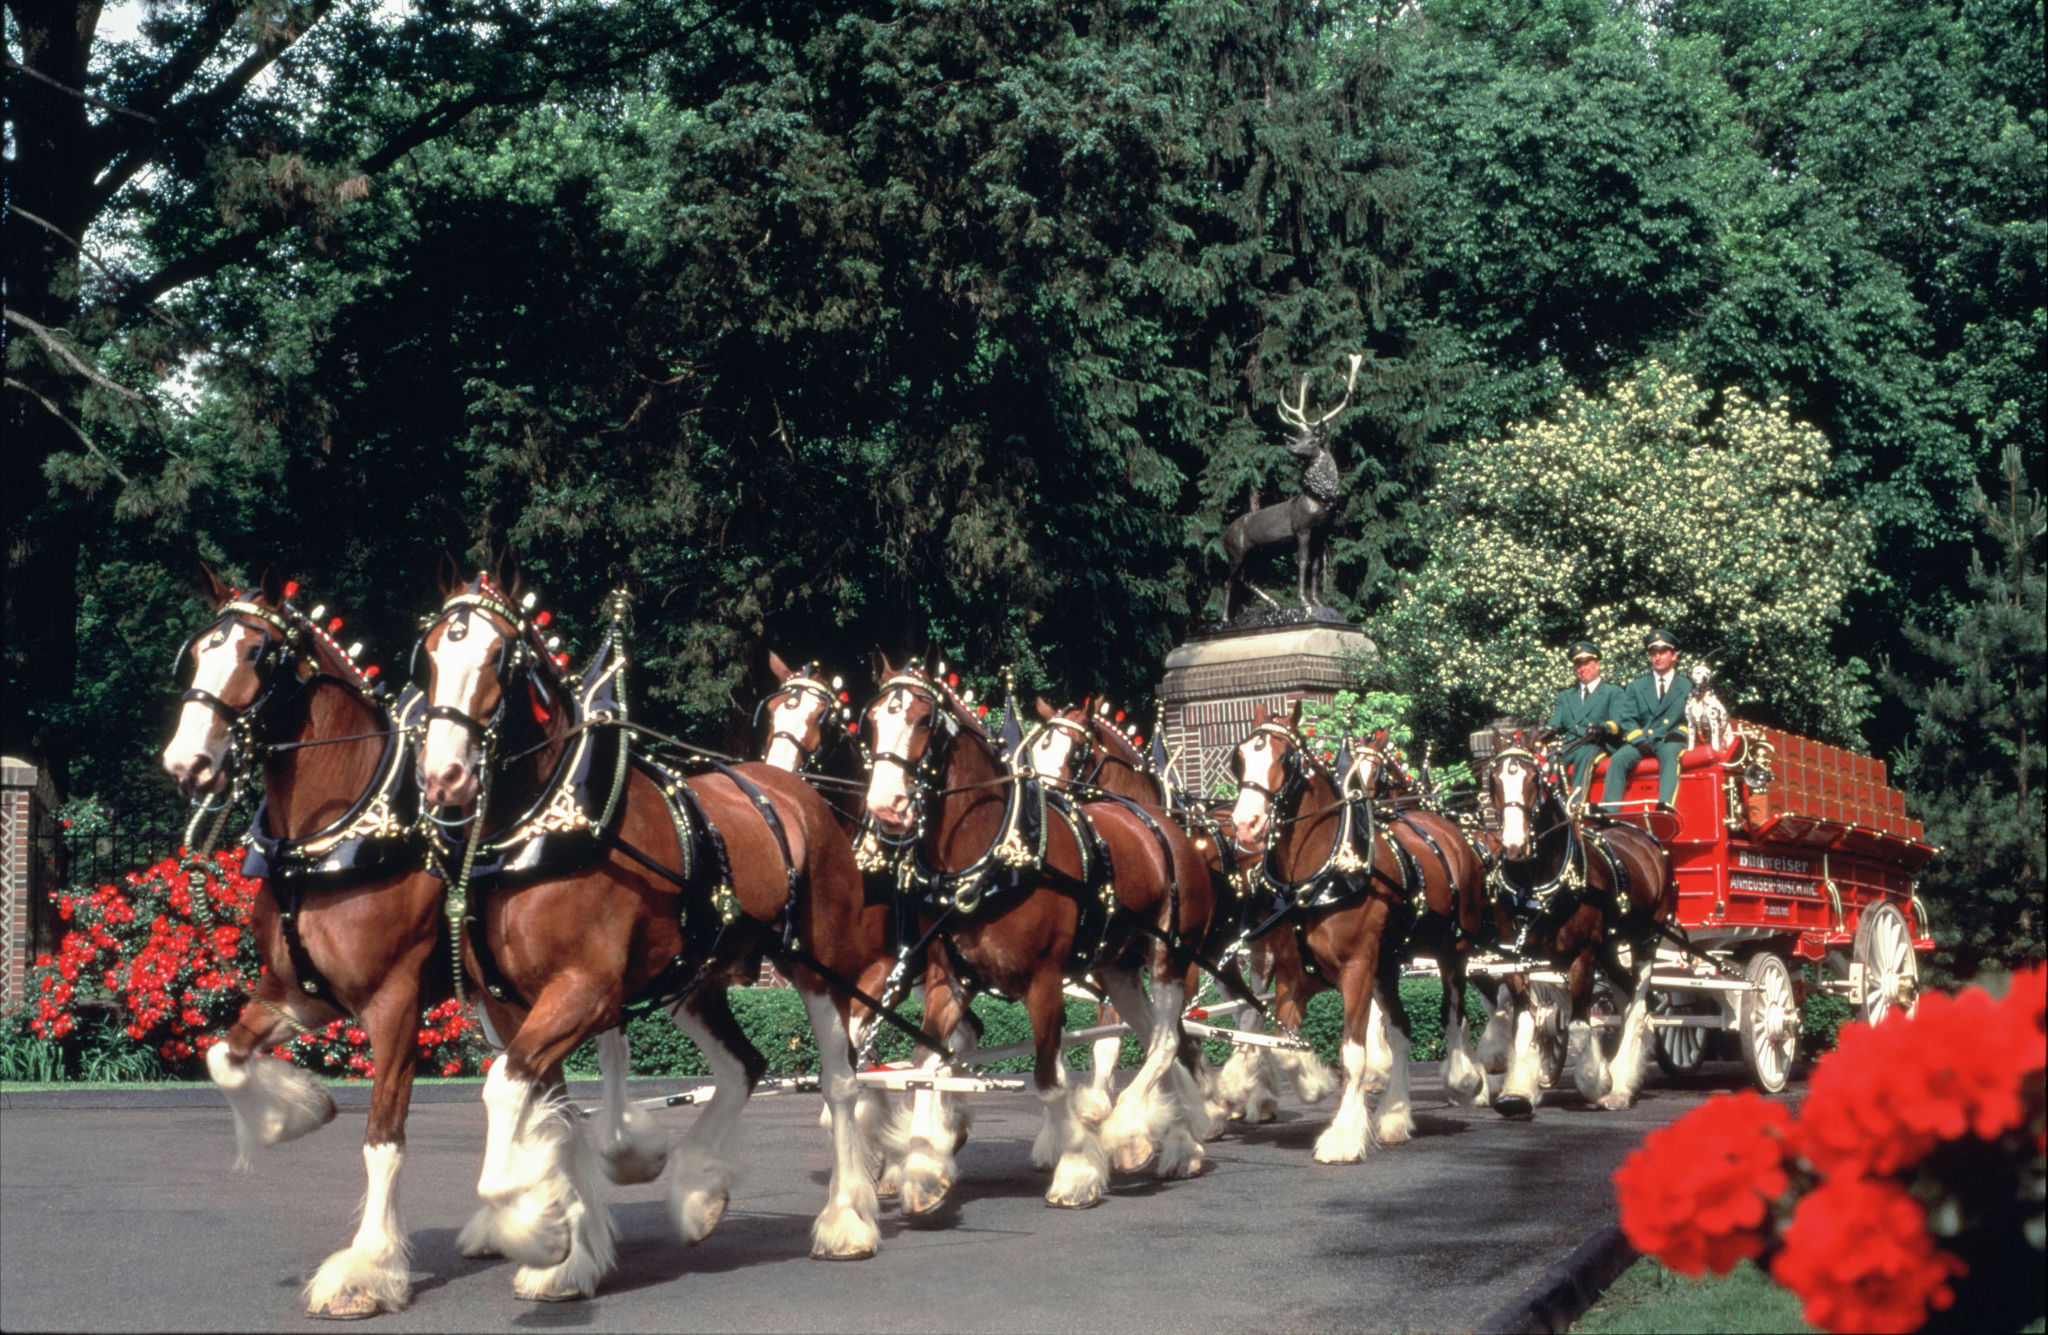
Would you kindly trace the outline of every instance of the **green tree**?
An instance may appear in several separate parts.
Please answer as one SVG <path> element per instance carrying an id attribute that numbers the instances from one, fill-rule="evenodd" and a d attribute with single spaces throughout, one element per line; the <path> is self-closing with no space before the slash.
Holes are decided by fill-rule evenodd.
<path id="1" fill-rule="evenodd" d="M 167 0 L 149 5 L 133 37 L 104 38 L 102 0 L 13 0 L 6 6 L 7 208 L 5 223 L 7 484 L 0 493 L 7 544 L 5 583 L 6 692 L 0 698 L 0 746 L 48 761 L 60 781 L 81 742 L 80 568 L 95 563 L 113 525 L 151 525 L 130 536 L 156 564 L 208 548 L 187 533 L 192 498 L 220 475 L 170 381 L 182 371 L 209 385 L 266 380 L 292 352 L 252 341 L 240 319 L 258 294 L 291 300 L 298 263 L 347 242 L 347 217 L 420 147 L 464 128 L 476 115 L 613 75 L 678 45 L 719 12 L 645 2 L 498 3 L 494 0 L 421 0 L 396 15 L 366 0 Z M 286 396 L 270 394 L 220 404 L 211 426 L 243 452 L 321 442 Z"/>
<path id="2" fill-rule="evenodd" d="M 1562 679 L 1565 645 L 1584 636 L 1602 644 L 1621 678 L 1648 628 L 1669 628 L 1693 657 L 1713 663 L 1733 710 L 1853 742 L 1870 703 L 1861 662 L 1839 662 L 1828 646 L 1844 597 L 1866 576 L 1867 527 L 1854 507 L 1823 495 L 1829 448 L 1818 430 L 1792 420 L 1783 403 L 1758 403 L 1736 390 L 1714 396 L 1685 375 L 1653 364 L 1598 398 L 1570 390 L 1542 419 L 1514 425 L 1502 439 L 1470 441 L 1446 461 L 1432 495 L 1442 517 L 1426 537 L 1432 554 L 1382 619 L 1367 626 L 1382 639 L 1396 687 L 1416 694 L 1423 731 L 1449 742 L 1475 719 L 1498 714 L 1541 716 Z"/>
<path id="3" fill-rule="evenodd" d="M 2003 494 L 1995 503 L 1978 487 L 1969 499 L 1997 553 L 1994 566 L 1973 552 L 1968 583 L 1977 597 L 1959 608 L 1946 636 L 1909 623 L 1905 633 L 1942 674 L 1924 684 L 1887 670 L 1884 683 L 1917 715 L 1913 738 L 1898 756 L 1897 771 L 1917 804 L 1929 839 L 1943 850 L 1925 872 L 1922 887 L 1947 970 L 1958 979 L 1968 979 L 1989 963 L 2011 968 L 2042 959 L 2043 891 L 2048 807 L 2044 807 L 2044 668 L 2048 668 L 2048 579 L 2039 562 L 2048 509 L 2030 482 L 2018 446 L 2006 447 Z"/>

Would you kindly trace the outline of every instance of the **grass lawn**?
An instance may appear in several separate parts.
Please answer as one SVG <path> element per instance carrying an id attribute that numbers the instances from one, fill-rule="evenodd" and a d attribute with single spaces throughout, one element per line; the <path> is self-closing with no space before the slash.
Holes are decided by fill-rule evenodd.
<path id="1" fill-rule="evenodd" d="M 1746 1260 L 1726 1276 L 1690 1279 L 1672 1272 L 1646 1256 L 1625 1271 L 1571 1329 L 1589 1335 L 1664 1335 L 1668 1333 L 1753 1332 L 1765 1335 L 1814 1331 L 1801 1318 L 1799 1301 Z"/>

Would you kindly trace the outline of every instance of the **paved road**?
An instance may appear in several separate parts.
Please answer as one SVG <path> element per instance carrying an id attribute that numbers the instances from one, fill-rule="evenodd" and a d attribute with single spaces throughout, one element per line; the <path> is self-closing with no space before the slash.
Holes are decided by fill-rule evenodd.
<path id="1" fill-rule="evenodd" d="M 1613 1212 L 1609 1174 L 1647 1129 L 1675 1118 L 1712 1090 L 1739 1087 L 1740 1068 L 1716 1063 L 1682 1087 L 1653 1074 L 1646 1098 L 1628 1114 L 1589 1111 L 1572 1091 L 1555 1092 L 1530 1125 L 1444 1107 L 1434 1067 L 1420 1067 L 1417 1139 L 1356 1166 L 1315 1165 L 1309 1152 L 1328 1110 L 1285 1102 L 1279 1121 L 1214 1141 L 1203 1176 L 1176 1184 L 1122 1178 L 1105 1204 L 1079 1214 L 1047 1210 L 1027 1154 L 1039 1113 L 1031 1095 L 984 1095 L 963 1162 L 957 1209 L 943 1227 L 907 1227 L 885 1206 L 882 1255 L 865 1263 L 829 1264 L 807 1258 L 809 1219 L 821 1206 L 828 1163 L 814 1095 L 759 1100 L 749 1111 L 744 1149 L 750 1170 L 720 1231 L 695 1249 L 672 1241 L 657 1185 L 611 1189 L 621 1264 L 596 1301 L 552 1306 L 516 1301 L 507 1264 L 460 1258 L 452 1239 L 472 1208 L 484 1117 L 473 1097 L 415 1104 L 401 1205 L 414 1249 L 415 1304 L 373 1323 L 378 1332 L 496 1330 L 1066 1332 L 1471 1329 L 1519 1293 Z M 311 1329 L 296 1292 L 314 1265 L 349 1237 L 362 1186 L 360 1089 L 343 1089 L 344 1110 L 330 1128 L 260 1156 L 251 1175 L 233 1175 L 230 1117 L 211 1091 L 141 1107 L 38 1107 L 18 1096 L 0 1113 L 0 1327 L 10 1332 Z M 661 1112 L 678 1132 L 695 1111 Z"/>

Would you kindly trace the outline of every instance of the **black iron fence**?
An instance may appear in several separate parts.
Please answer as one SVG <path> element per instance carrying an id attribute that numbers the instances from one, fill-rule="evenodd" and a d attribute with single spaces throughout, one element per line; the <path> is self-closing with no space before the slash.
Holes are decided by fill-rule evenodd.
<path id="1" fill-rule="evenodd" d="M 188 812 L 181 808 L 124 814 L 111 818 L 45 822 L 38 836 L 53 841 L 54 847 L 39 852 L 55 859 L 56 883 L 59 887 L 90 888 L 116 881 L 127 872 L 143 868 L 174 854 L 182 841 Z"/>

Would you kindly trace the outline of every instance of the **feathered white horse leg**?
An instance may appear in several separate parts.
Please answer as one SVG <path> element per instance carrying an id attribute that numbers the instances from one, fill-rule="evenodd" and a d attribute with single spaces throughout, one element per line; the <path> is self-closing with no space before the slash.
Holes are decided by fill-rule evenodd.
<path id="1" fill-rule="evenodd" d="M 703 1109 L 670 1156 L 674 1164 L 667 1197 L 670 1220 L 684 1242 L 694 1244 L 709 1236 L 721 1221 L 741 1175 L 733 1157 L 740 1119 L 753 1090 L 744 1059 L 717 1035 L 709 1023 L 684 1003 L 677 1003 L 669 1012 L 675 1023 L 700 1049 L 712 1074 L 715 1089 L 708 1108 Z"/>
<path id="2" fill-rule="evenodd" d="M 562 1102 L 545 1096 L 535 1081 L 508 1075 L 509 1062 L 499 1060 L 486 1078 L 483 1094 L 487 1115 L 486 1147 L 478 1191 L 485 1204 L 458 1236 L 457 1247 L 467 1254 L 497 1253 L 522 1263 L 514 1278 L 515 1293 L 524 1299 L 549 1300 L 592 1296 L 614 1259 L 609 1213 L 602 1199 L 597 1158 Z"/>
<path id="3" fill-rule="evenodd" d="M 404 1309 L 410 1302 L 409 1242 L 399 1216 L 398 1187 L 404 1148 L 394 1142 L 364 1146 L 367 1186 L 359 1228 L 349 1247 L 325 1259 L 306 1286 L 304 1295 L 309 1315 L 326 1317 L 355 1318 Z"/>
<path id="4" fill-rule="evenodd" d="M 1453 1105 L 1463 1107 L 1485 1106 L 1489 1100 L 1488 1084 L 1484 1069 L 1472 1052 L 1464 1015 L 1460 1010 L 1446 1027 L 1445 1041 L 1447 1049 L 1443 1072 L 1447 1096 Z"/>
<path id="5" fill-rule="evenodd" d="M 1509 1064 L 1504 1083 L 1494 1102 L 1495 1109 L 1504 1116 L 1517 1119 L 1531 1117 L 1542 1098 L 1541 1059 L 1538 1049 L 1536 1007 L 1533 999 L 1514 1009 L 1512 1040 Z"/>
<path id="6" fill-rule="evenodd" d="M 1063 1063 L 1054 1068 L 1058 1081 L 1052 1089 L 1039 1091 L 1046 1121 L 1061 1148 L 1054 1170 L 1054 1176 L 1045 1198 L 1049 1205 L 1062 1208 L 1087 1208 L 1099 1203 L 1108 1182 L 1108 1156 L 1096 1126 L 1071 1114 Z"/>
<path id="7" fill-rule="evenodd" d="M 1398 1026 L 1387 1021 L 1388 1012 L 1376 999 L 1373 1008 L 1381 1023 L 1379 1027 L 1380 1040 L 1386 1045 L 1388 1053 L 1383 1085 L 1379 1094 L 1373 1120 L 1373 1139 L 1381 1146 L 1406 1143 L 1414 1134 L 1410 1077 L 1411 1039 Z"/>
<path id="8" fill-rule="evenodd" d="M 1376 1094 L 1386 1089 L 1392 1077 L 1395 1055 L 1389 1037 L 1391 1027 L 1388 1009 L 1381 1003 L 1377 988 L 1369 1010 L 1366 1051 L 1366 1089 L 1369 1094 Z"/>
<path id="9" fill-rule="evenodd" d="M 1487 1008 L 1487 1022 L 1478 1041 L 1476 1057 L 1483 1070 L 1490 1073 L 1505 1073 L 1509 1068 L 1515 1048 L 1515 1024 L 1513 1000 L 1507 984 L 1502 981 L 1497 990 L 1495 1003 Z"/>
<path id="10" fill-rule="evenodd" d="M 1114 1169 L 1132 1173 L 1152 1160 L 1171 1114 L 1161 1101 L 1159 1086 L 1175 1054 L 1169 1051 L 1162 1056 L 1159 1043 L 1165 1029 L 1158 1022 L 1154 998 L 1147 998 L 1135 973 L 1117 970 L 1101 972 L 1099 978 L 1121 1015 L 1139 1039 L 1144 1055 L 1139 1069 L 1118 1098 L 1100 1133 Z"/>
<path id="11" fill-rule="evenodd" d="M 817 1042 L 820 1059 L 821 1086 L 831 1117 L 832 1171 L 828 1186 L 828 1202 L 812 1228 L 812 1256 L 828 1259 L 851 1260 L 873 1256 L 879 1248 L 878 1201 L 860 1147 L 861 1132 L 856 1111 L 860 1090 L 851 1065 L 852 1039 L 837 1001 L 828 993 L 806 993 L 802 996 Z"/>
<path id="12" fill-rule="evenodd" d="M 1344 1080 L 1339 1104 L 1330 1124 L 1319 1137 L 1314 1148 L 1315 1161 L 1327 1163 L 1357 1162 L 1366 1158 L 1370 1148 L 1371 1128 L 1367 1100 L 1368 1058 L 1365 1044 L 1347 1034 L 1342 1042 L 1340 1054 L 1344 1070 Z"/>
<path id="13" fill-rule="evenodd" d="M 606 1175 L 615 1183 L 630 1184 L 649 1182 L 659 1177 L 667 1162 L 668 1134 L 646 1110 L 629 1100 L 625 1080 L 630 1069 L 630 1048 L 622 1025 L 598 1035 L 596 1042 L 603 1087 L 603 1102 L 598 1144 Z"/>
<path id="14" fill-rule="evenodd" d="M 316 1077 L 284 1061 L 256 1053 L 237 1063 L 225 1042 L 215 1044 L 206 1054 L 209 1075 L 228 1100 L 236 1129 L 237 1151 L 234 1169 L 246 1172 L 254 1149 L 278 1144 L 310 1133 L 333 1119 L 336 1113 L 334 1101 Z"/>
<path id="15" fill-rule="evenodd" d="M 1636 971 L 1633 994 L 1624 1012 L 1622 1036 L 1611 1070 L 1612 1086 L 1599 1105 L 1611 1110 L 1624 1110 L 1632 1106 L 1639 1094 L 1646 1075 L 1650 1054 L 1649 983 L 1655 953 L 1651 950 L 1649 959 Z"/>
<path id="16" fill-rule="evenodd" d="M 932 1089 L 912 1093 L 908 1140 L 901 1167 L 901 1208 L 906 1216 L 928 1215 L 942 1207 L 958 1173 L 955 1153 L 971 1126 L 972 1115 L 964 1100 Z M 963 1017 L 947 1040 L 948 1049 L 957 1056 L 973 1050 L 978 1040 L 973 1024 Z M 945 1064 L 937 1054 L 927 1053 L 922 1068 L 934 1072 Z"/>

